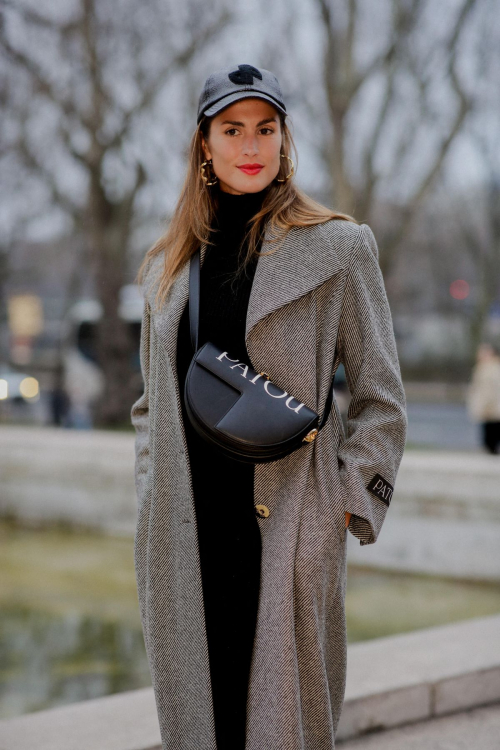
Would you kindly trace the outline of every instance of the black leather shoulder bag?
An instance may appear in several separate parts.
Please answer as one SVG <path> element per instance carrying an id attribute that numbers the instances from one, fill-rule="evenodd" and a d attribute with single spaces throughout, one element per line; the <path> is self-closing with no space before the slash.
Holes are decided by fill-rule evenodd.
<path id="1" fill-rule="evenodd" d="M 185 379 L 184 396 L 186 411 L 193 426 L 199 435 L 227 456 L 246 463 L 260 463 L 274 461 L 313 441 L 325 423 L 331 408 L 333 396 L 333 379 L 326 402 L 323 418 L 319 421 L 319 415 L 274 383 L 266 372 L 256 372 L 251 365 L 231 356 L 231 353 L 209 342 L 198 348 L 200 284 L 200 249 L 190 259 L 189 280 L 189 306 L 190 336 L 194 354 Z"/>

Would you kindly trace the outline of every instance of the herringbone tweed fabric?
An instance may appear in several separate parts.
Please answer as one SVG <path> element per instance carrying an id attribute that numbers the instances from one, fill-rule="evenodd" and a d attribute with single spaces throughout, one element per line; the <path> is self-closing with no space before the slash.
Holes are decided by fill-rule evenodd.
<path id="1" fill-rule="evenodd" d="M 342 360 L 352 397 L 348 415 L 348 429 L 345 435 L 336 404 L 316 441 L 275 462 L 255 465 L 255 503 L 269 507 L 269 517 L 258 517 L 262 539 L 262 569 L 257 625 L 249 684 L 246 750 L 333 750 L 344 697 L 346 665 L 345 591 L 346 575 L 345 510 L 353 513 L 349 529 L 364 545 L 376 542 L 388 508 L 388 496 L 367 488 L 379 474 L 385 486 L 394 484 L 406 441 L 406 407 L 390 313 L 379 264 L 377 246 L 371 227 L 335 219 L 313 227 L 292 229 L 277 253 L 259 257 L 247 313 L 246 342 L 252 366 L 321 414 L 333 372 Z M 161 311 L 152 310 L 161 257 L 150 264 L 144 290 L 146 299 L 141 340 L 141 361 L 145 392 L 132 406 L 131 418 L 136 430 L 136 484 L 138 500 L 135 558 L 140 610 L 160 723 L 163 750 L 216 750 L 195 516 L 176 371 L 176 339 L 179 320 L 188 296 L 188 263 L 180 273 Z M 214 513 L 231 513 L 231 506 L 221 507 L 214 498 Z M 261 252 L 272 249 L 266 234 Z M 234 486 L 234 502 L 238 502 L 238 488 Z"/>

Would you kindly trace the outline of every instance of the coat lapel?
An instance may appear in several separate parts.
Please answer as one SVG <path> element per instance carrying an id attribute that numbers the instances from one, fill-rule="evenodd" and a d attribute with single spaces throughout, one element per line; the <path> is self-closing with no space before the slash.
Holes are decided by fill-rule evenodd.
<path id="1" fill-rule="evenodd" d="M 278 242 L 278 250 L 269 255 L 263 255 L 258 259 L 247 312 L 245 338 L 248 349 L 249 340 L 253 330 L 262 319 L 276 310 L 308 293 L 340 270 L 342 266 L 340 259 L 320 224 L 313 227 L 292 227 L 282 245 Z M 269 241 L 269 232 L 266 230 L 261 252 L 266 253 L 275 247 L 275 243 Z"/>
<path id="2" fill-rule="evenodd" d="M 309 227 L 291 227 L 284 241 L 270 242 L 270 229 L 266 228 L 261 250 L 257 263 L 247 311 L 245 334 L 247 349 L 257 351 L 258 342 L 251 339 L 259 322 L 274 311 L 306 294 L 335 274 L 343 267 L 336 251 L 320 224 Z M 165 304 L 154 316 L 156 331 L 171 360 L 175 361 L 177 337 L 179 322 L 189 296 L 189 263 L 186 263 L 169 291 Z M 163 259 L 161 255 L 153 260 L 145 286 L 145 295 L 152 306 L 159 276 L 163 268 Z M 207 244 L 202 242 L 200 250 L 201 264 L 203 265 Z M 268 255 L 264 254 L 273 250 L 277 243 L 278 249 Z"/>

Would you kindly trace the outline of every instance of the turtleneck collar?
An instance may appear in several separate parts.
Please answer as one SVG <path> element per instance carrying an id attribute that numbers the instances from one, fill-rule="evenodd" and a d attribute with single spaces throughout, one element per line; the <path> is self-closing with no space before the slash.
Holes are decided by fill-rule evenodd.
<path id="1" fill-rule="evenodd" d="M 217 224 L 226 226 L 243 225 L 254 215 L 259 211 L 268 191 L 268 186 L 261 191 L 252 193 L 245 193 L 241 195 L 225 192 L 219 188 L 217 215 Z"/>

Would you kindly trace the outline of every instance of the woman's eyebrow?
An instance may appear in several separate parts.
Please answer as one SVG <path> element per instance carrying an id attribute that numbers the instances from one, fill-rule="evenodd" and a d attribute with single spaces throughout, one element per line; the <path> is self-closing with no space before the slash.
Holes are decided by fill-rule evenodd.
<path id="1" fill-rule="evenodd" d="M 226 124 L 230 124 L 235 126 L 244 127 L 245 125 L 243 122 L 237 121 L 226 120 L 221 123 L 221 127 L 222 126 Z M 270 122 L 277 122 L 277 118 L 275 117 L 270 117 L 260 121 L 257 123 L 257 127 L 261 127 L 260 126 Z"/>

